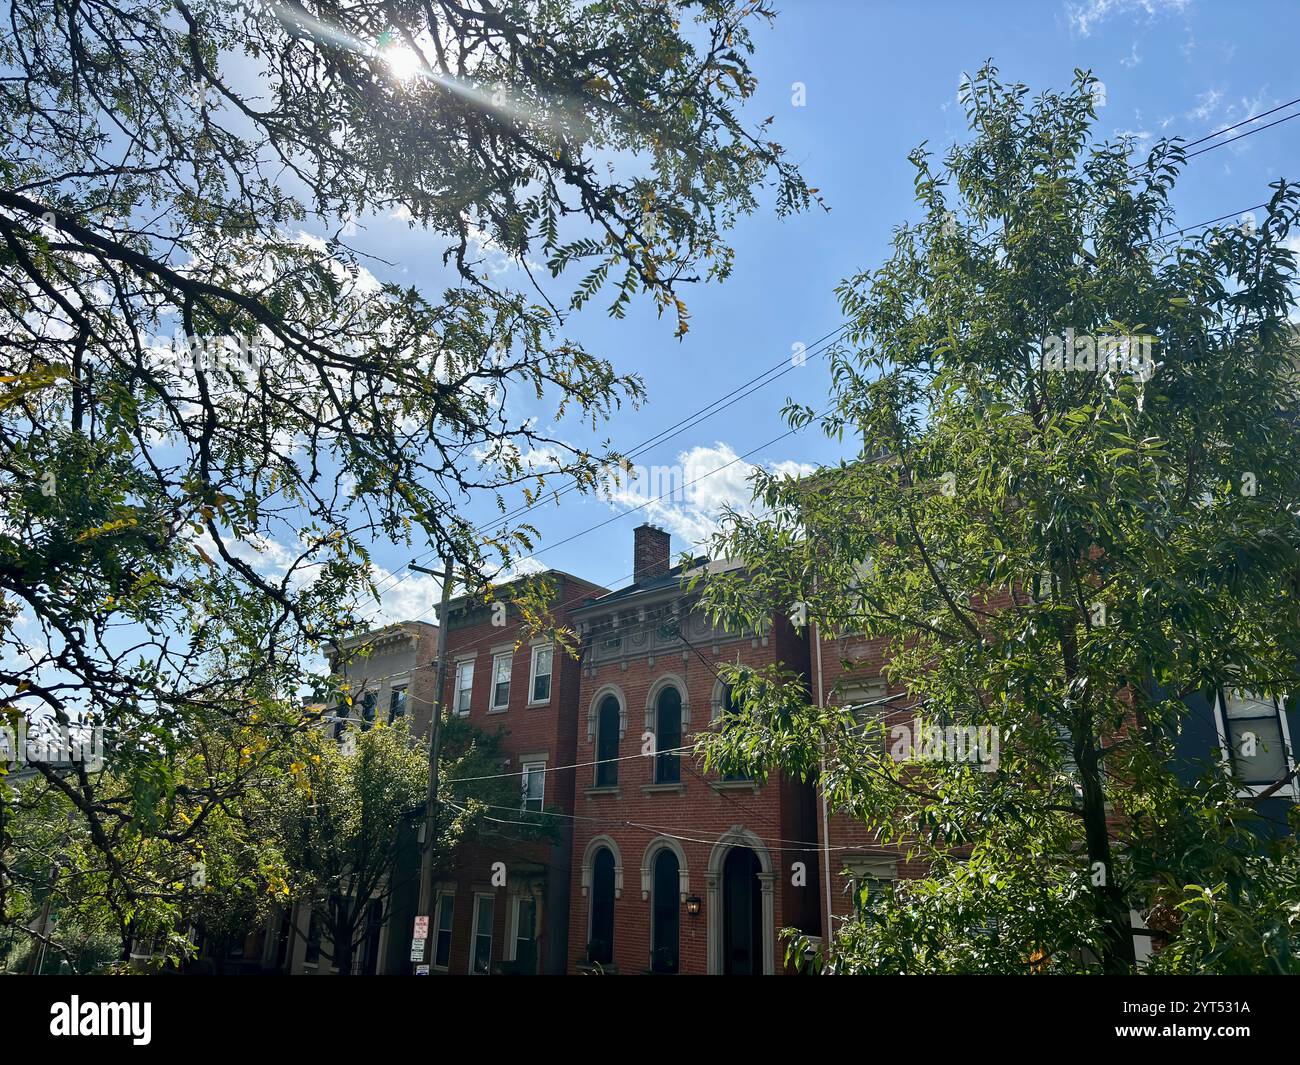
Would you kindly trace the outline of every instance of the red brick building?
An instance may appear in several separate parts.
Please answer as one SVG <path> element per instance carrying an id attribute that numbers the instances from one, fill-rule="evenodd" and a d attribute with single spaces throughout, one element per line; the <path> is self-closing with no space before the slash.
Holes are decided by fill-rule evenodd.
<path id="1" fill-rule="evenodd" d="M 728 632 L 712 625 L 681 586 L 681 571 L 670 567 L 669 534 L 645 524 L 635 530 L 634 584 L 572 611 L 583 643 L 578 706 L 577 765 L 565 786 L 575 791 L 569 922 L 569 972 L 599 967 L 619 973 L 770 974 L 783 969 L 778 929 L 792 927 L 818 934 L 817 816 L 813 789 L 776 776 L 763 783 L 705 772 L 678 748 L 691 745 L 697 732 L 712 727 L 730 696 L 716 670 L 726 661 L 762 666 L 778 660 L 808 676 L 809 642 L 779 616 L 767 632 Z"/>
<path id="2" fill-rule="evenodd" d="M 500 737 L 500 773 L 520 775 L 519 811 L 554 813 L 559 835 L 554 842 L 518 840 L 518 811 L 495 810 L 496 840 L 459 849 L 455 870 L 436 880 L 431 927 L 431 970 L 453 974 L 520 973 L 563 973 L 566 966 L 574 794 L 574 773 L 554 770 L 574 763 L 579 731 L 580 673 L 579 663 L 547 639 L 521 640 L 521 619 L 510 604 L 509 586 L 504 586 L 495 602 L 465 596 L 451 601 L 448 611 L 448 663 L 445 706 L 478 729 Z M 554 569 L 538 576 L 552 584 L 550 611 L 560 626 L 570 626 L 574 608 L 606 590 Z M 416 725 L 427 729 L 429 706 L 423 706 Z"/>

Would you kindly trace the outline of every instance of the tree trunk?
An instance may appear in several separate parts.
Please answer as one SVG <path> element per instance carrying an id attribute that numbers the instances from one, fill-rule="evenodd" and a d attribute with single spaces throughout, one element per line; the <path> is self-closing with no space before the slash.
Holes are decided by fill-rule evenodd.
<path id="1" fill-rule="evenodd" d="M 1133 972 L 1135 959 L 1129 910 L 1113 868 L 1104 794 L 1098 764 L 1098 752 L 1090 742 L 1087 749 L 1076 753 L 1082 785 L 1082 810 L 1089 861 L 1089 881 L 1092 886 L 1095 910 L 1103 927 L 1104 944 L 1101 958 L 1102 970 L 1108 974 L 1129 974 Z"/>

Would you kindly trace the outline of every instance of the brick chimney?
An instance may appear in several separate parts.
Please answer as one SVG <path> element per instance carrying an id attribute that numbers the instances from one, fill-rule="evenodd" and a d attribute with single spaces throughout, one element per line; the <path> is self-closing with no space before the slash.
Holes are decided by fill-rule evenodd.
<path id="1" fill-rule="evenodd" d="M 634 529 L 634 579 L 637 584 L 662 576 L 667 573 L 670 567 L 670 534 L 656 526 L 646 523 Z"/>

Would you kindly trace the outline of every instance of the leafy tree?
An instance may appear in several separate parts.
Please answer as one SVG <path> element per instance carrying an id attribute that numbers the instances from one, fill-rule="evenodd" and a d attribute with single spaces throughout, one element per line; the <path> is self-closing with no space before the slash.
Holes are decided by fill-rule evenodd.
<path id="1" fill-rule="evenodd" d="M 805 208 L 814 196 L 763 127 L 747 129 L 737 110 L 753 93 L 750 26 L 772 17 L 766 0 L 646 3 L 617 0 L 337 0 L 237 3 L 230 0 L 87 0 L 73 4 L 9 0 L 0 46 L 0 464 L 0 693 L 25 715 L 103 727 L 112 776 L 36 767 L 83 819 L 117 886 L 141 896 L 124 860 L 111 854 L 125 824 L 175 842 L 193 833 L 159 797 L 174 796 L 192 721 L 225 717 L 228 734 L 293 701 L 320 645 L 363 626 L 357 603 L 376 591 L 368 548 L 377 539 L 435 550 L 475 587 L 533 544 L 534 529 L 511 522 L 480 536 L 461 512 L 470 493 L 539 492 L 557 475 L 590 488 L 607 456 L 572 447 L 512 399 L 531 392 L 561 415 L 597 424 L 621 403 L 640 401 L 642 384 L 565 336 L 566 315 L 608 286 L 615 316 L 640 292 L 686 327 L 685 286 L 730 273 L 727 231 L 770 188 L 781 211 Z M 351 221 L 382 212 L 406 217 L 430 237 L 448 280 L 438 292 L 376 280 L 349 241 Z M 237 766 L 193 792 L 207 808 L 233 801 L 255 777 Z M 580 267 L 569 297 L 551 297 L 536 276 L 535 255 L 555 279 Z M 516 263 L 513 275 L 488 269 L 498 253 Z M 554 460 L 540 471 L 524 456 L 540 451 Z"/>
<path id="2" fill-rule="evenodd" d="M 304 737 L 284 788 L 266 795 L 262 816 L 291 870 L 293 897 L 307 901 L 333 944 L 322 950 L 343 975 L 350 974 L 372 902 L 386 903 L 402 891 L 410 892 L 419 880 L 415 863 L 402 861 L 413 853 L 414 830 L 424 810 L 428 763 L 422 748 L 413 744 L 404 719 L 389 727 L 379 723 L 362 732 L 350 726 L 341 744 L 317 730 Z M 476 780 L 447 786 L 449 800 L 440 803 L 435 842 L 435 867 L 450 868 L 458 845 L 494 832 L 489 820 L 500 807 L 518 803 L 517 780 L 500 776 L 499 738 L 479 732 L 462 719 L 444 719 L 439 770 L 443 781 Z M 537 815 L 536 837 L 546 834 Z"/>
<path id="3" fill-rule="evenodd" d="M 24 773 L 25 780 L 6 788 L 0 812 L 8 821 L 7 874 L 13 943 L 21 950 L 48 899 L 52 919 L 46 966 L 63 957 L 75 972 L 104 968 L 107 962 L 125 963 L 133 952 L 142 951 L 176 966 L 189 958 L 198 939 L 217 957 L 267 917 L 288 895 L 287 869 L 249 796 L 273 792 L 289 774 L 288 750 L 268 736 L 270 721 L 253 722 L 223 733 L 224 717 L 213 715 L 217 729 L 203 730 L 195 718 L 184 743 L 160 729 L 169 742 L 154 744 L 155 772 L 146 786 L 139 777 L 106 770 L 95 775 L 95 797 L 102 814 L 102 839 L 95 839 L 95 824 L 78 815 L 64 788 L 52 786 L 45 775 Z M 291 734 L 297 715 L 286 713 L 280 727 Z M 214 803 L 214 780 L 225 799 Z M 115 944 L 106 958 L 104 940 Z"/>
<path id="4" fill-rule="evenodd" d="M 903 697 L 870 708 L 864 725 L 850 708 L 810 706 L 803 678 L 767 673 L 736 677 L 746 710 L 736 727 L 705 742 L 712 762 L 776 767 L 821 781 L 832 803 L 932 864 L 928 877 L 896 887 L 876 913 L 847 923 L 831 961 L 841 971 L 1132 971 L 1131 907 L 1166 914 L 1171 943 L 1161 965 L 1181 969 L 1295 968 L 1294 850 L 1244 851 L 1240 833 L 1260 821 L 1233 791 L 1181 783 L 1171 762 L 1192 694 L 1225 687 L 1283 695 L 1300 687 L 1298 399 L 1295 374 L 1293 234 L 1300 192 L 1279 180 L 1257 225 L 1221 225 L 1203 232 L 1175 231 L 1169 198 L 1186 156 L 1179 142 L 1160 142 L 1134 166 L 1128 142 L 1101 142 L 1092 134 L 1095 79 L 1080 71 L 1070 90 L 1029 99 L 1025 86 L 1003 84 L 990 65 L 968 83 L 965 101 L 972 137 L 936 162 L 924 148 L 912 153 L 921 220 L 897 228 L 891 256 L 879 269 L 850 278 L 837 290 L 850 323 L 847 343 L 833 355 L 830 411 L 790 407 L 793 425 L 816 423 L 857 453 L 803 481 L 757 473 L 762 516 L 730 515 L 712 549 L 746 566 L 705 580 L 706 603 L 727 621 L 760 625 L 775 609 L 804 611 L 822 634 L 875 640 Z M 1001 750 L 995 772 L 953 762 L 899 761 L 891 750 L 892 728 L 917 721 L 997 730 Z M 1087 336 L 1149 337 L 1152 362 L 1120 364 L 1073 370 L 1052 362 L 1059 341 Z M 1190 846 L 1189 820 L 1232 826 L 1211 845 Z"/>

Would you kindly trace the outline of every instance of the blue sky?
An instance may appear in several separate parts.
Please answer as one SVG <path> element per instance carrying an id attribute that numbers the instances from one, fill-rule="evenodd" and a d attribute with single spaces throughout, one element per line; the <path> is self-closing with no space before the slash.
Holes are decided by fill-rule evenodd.
<path id="1" fill-rule="evenodd" d="M 848 2 L 787 0 L 773 28 L 758 33 L 755 66 L 760 88 L 747 113 L 755 122 L 774 114 L 774 135 L 832 208 L 780 221 L 768 205 L 733 231 L 737 267 L 728 282 L 686 291 L 693 326 L 684 341 L 643 301 L 623 321 L 608 320 L 599 301 L 569 318 L 566 333 L 645 379 L 649 399 L 639 411 L 620 413 L 608 431 L 621 446 L 639 442 L 790 355 L 794 343 L 810 344 L 840 322 L 833 288 L 843 277 L 883 261 L 894 225 L 917 216 L 906 154 L 924 140 L 937 152 L 966 135 L 957 93 L 960 77 L 992 57 L 1005 80 L 1025 82 L 1033 91 L 1068 88 L 1075 67 L 1091 68 L 1106 86 L 1099 128 L 1105 137 L 1129 131 L 1142 146 L 1163 135 L 1194 139 L 1300 96 L 1295 54 L 1300 7 L 1289 3 L 1212 3 L 1207 0 L 1085 0 L 1079 3 Z M 1173 196 L 1180 220 L 1189 225 L 1262 202 L 1276 177 L 1300 178 L 1300 127 L 1281 125 L 1191 161 Z M 816 406 L 827 402 L 825 362 L 815 358 L 722 413 L 648 453 L 642 463 L 681 465 L 691 478 L 782 433 L 780 409 L 787 395 Z M 702 482 L 690 503 L 647 508 L 539 555 L 536 560 L 615 587 L 630 579 L 633 527 L 649 517 L 672 531 L 675 552 L 703 533 L 721 502 L 747 499 L 744 462 Z M 444 280 L 437 242 L 397 220 L 366 220 L 354 243 L 400 263 L 398 278 L 437 290 Z M 546 547 L 625 510 L 627 505 L 574 494 L 532 513 Z M 836 447 L 810 429 L 755 455 L 755 461 L 807 465 L 837 459 Z M 436 589 L 432 580 L 415 575 L 390 588 L 381 618 L 430 617 Z M 374 558 L 384 570 L 400 573 L 412 552 L 379 545 Z M 559 427 L 566 439 L 588 443 L 599 439 L 575 426 Z M 486 518 L 495 513 L 490 499 L 469 506 L 471 516 Z M 806 106 L 793 106 L 792 85 L 806 86 Z M 559 297 L 577 280 L 567 275 L 549 289 Z"/>

